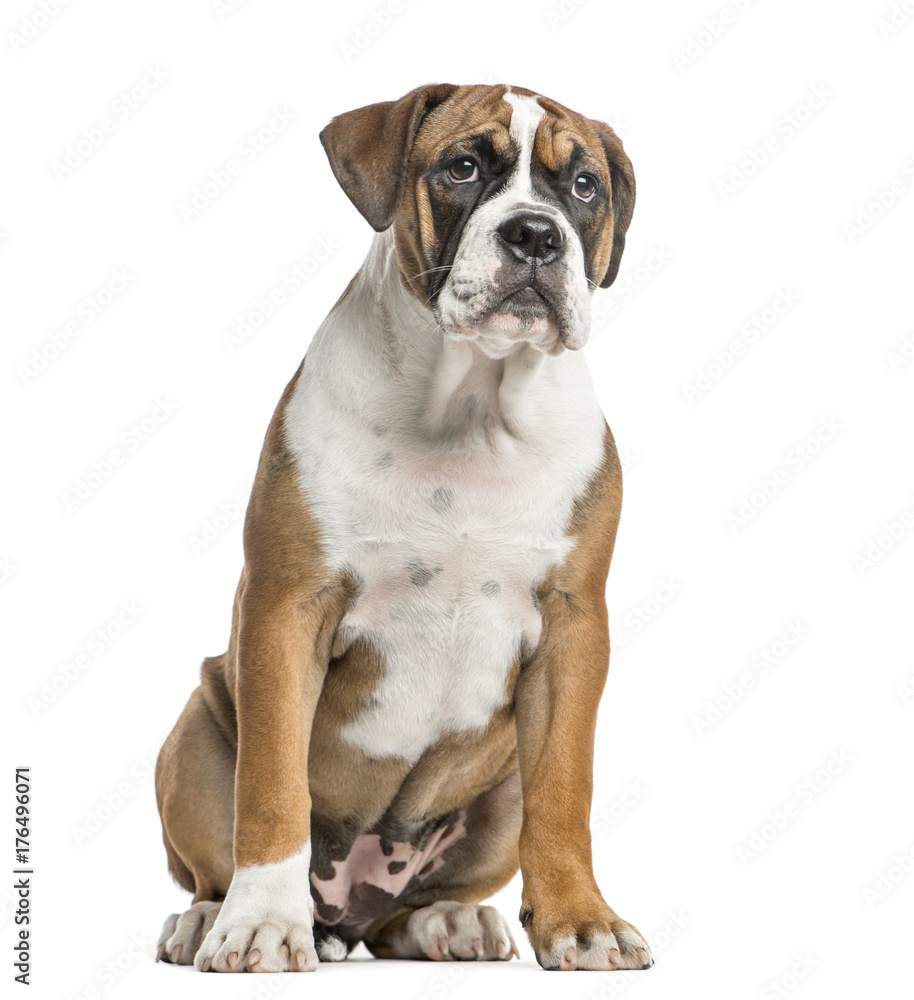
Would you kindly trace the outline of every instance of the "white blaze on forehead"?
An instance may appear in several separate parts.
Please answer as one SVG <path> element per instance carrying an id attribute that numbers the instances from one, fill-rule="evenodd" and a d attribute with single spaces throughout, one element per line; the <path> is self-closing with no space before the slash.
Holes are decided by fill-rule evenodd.
<path id="1" fill-rule="evenodd" d="M 524 96 L 513 93 L 509 90 L 502 98 L 513 108 L 509 129 L 510 136 L 519 147 L 519 154 L 517 167 L 512 178 L 511 188 L 520 189 L 532 195 L 531 175 L 530 171 L 535 133 L 546 112 L 535 96 Z"/>

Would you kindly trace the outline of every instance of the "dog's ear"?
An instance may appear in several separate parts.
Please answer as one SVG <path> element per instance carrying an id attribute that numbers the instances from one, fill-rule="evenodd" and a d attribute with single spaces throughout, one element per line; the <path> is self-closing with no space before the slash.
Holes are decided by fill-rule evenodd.
<path id="1" fill-rule="evenodd" d="M 631 163 L 623 148 L 622 144 L 615 132 L 605 123 L 593 121 L 601 141 L 609 168 L 611 180 L 611 198 L 613 213 L 613 227 L 611 255 L 607 270 L 600 284 L 602 288 L 609 287 L 617 276 L 625 243 L 625 236 L 631 221 L 635 199 L 635 179 Z"/>
<path id="2" fill-rule="evenodd" d="M 423 119 L 430 111 L 448 98 L 458 88 L 450 84 L 436 84 L 417 88 L 398 100 L 374 104 L 336 116 L 320 133 L 320 138 L 335 176 L 344 191 L 359 211 L 376 231 L 383 231 L 391 225 L 399 212 L 404 196 L 408 164 L 416 136 Z"/>

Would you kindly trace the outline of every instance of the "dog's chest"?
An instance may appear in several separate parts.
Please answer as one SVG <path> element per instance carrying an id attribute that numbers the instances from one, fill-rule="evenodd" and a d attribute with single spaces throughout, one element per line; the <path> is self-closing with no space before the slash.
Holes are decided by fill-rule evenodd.
<path id="1" fill-rule="evenodd" d="M 414 762 L 445 733 L 481 731 L 512 696 L 507 681 L 520 656 L 537 648 L 542 627 L 535 589 L 552 565 L 565 559 L 574 543 L 566 531 L 574 498 L 581 493 L 600 458 L 600 440 L 554 442 L 547 430 L 525 442 L 505 433 L 486 441 L 471 440 L 436 446 L 382 421 L 325 409 L 319 429 L 308 420 L 296 424 L 295 439 L 306 500 L 321 526 L 327 558 L 335 570 L 348 572 L 358 590 L 336 632 L 333 654 L 338 657 L 357 640 L 369 643 L 383 658 L 384 672 L 366 709 L 342 730 L 344 740 L 374 757 L 399 756 Z M 578 429 L 586 440 L 590 428 Z"/>

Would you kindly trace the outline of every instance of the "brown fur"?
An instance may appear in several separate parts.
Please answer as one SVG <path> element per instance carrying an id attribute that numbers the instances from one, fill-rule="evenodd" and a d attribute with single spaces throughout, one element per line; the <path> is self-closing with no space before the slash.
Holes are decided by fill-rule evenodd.
<path id="1" fill-rule="evenodd" d="M 585 494 L 576 501 L 569 532 L 577 539 L 572 555 L 550 573 L 539 590 L 544 629 L 536 655 L 520 674 L 516 690 L 518 753 L 523 786 L 524 817 L 520 840 L 520 857 L 524 880 L 522 917 L 537 955 L 548 952 L 552 941 L 570 935 L 589 937 L 596 931 L 614 931 L 626 926 L 602 899 L 593 875 L 589 818 L 592 797 L 593 749 L 597 709 L 608 671 L 609 643 L 605 588 L 621 507 L 621 469 L 612 436 L 607 427 L 604 464 Z"/>
<path id="2" fill-rule="evenodd" d="M 503 98 L 508 86 L 457 86 L 443 84 L 417 88 L 399 100 L 373 105 L 335 117 L 320 135 L 338 181 L 359 210 L 377 231 L 393 225 L 403 281 L 423 303 L 428 299 L 433 278 L 428 272 L 439 261 L 444 242 L 458 221 L 427 171 L 432 164 L 467 151 L 471 140 L 484 134 L 502 156 L 512 147 L 509 131 L 512 108 Z M 634 203 L 635 185 L 631 164 L 617 136 L 608 125 L 585 117 L 541 96 L 538 100 L 546 113 L 537 132 L 534 155 L 542 169 L 558 173 L 569 164 L 576 147 L 588 152 L 583 168 L 596 175 L 610 195 L 609 210 L 595 209 L 584 234 L 587 275 L 595 283 L 608 288 L 617 274 Z M 531 97 L 534 92 L 513 86 L 512 92 Z"/>

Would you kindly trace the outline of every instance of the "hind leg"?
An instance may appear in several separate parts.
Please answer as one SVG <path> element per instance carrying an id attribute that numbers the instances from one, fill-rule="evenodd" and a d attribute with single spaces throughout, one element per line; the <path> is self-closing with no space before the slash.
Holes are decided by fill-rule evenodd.
<path id="1" fill-rule="evenodd" d="M 165 921 L 157 943 L 156 959 L 179 965 L 191 965 L 202 941 L 213 925 L 223 903 L 212 901 L 201 901 L 194 904 L 181 914 L 171 914 Z"/>
<path id="2" fill-rule="evenodd" d="M 448 960 L 509 960 L 519 954 L 505 917 L 491 906 L 447 900 L 441 901 L 403 913 L 387 922 L 366 945 L 376 957 L 385 958 Z"/>
<path id="3" fill-rule="evenodd" d="M 467 812 L 467 836 L 448 851 L 440 869 L 421 882 L 421 887 L 404 895 L 403 909 L 371 926 L 364 935 L 365 946 L 378 958 L 453 960 L 507 960 L 519 955 L 507 921 L 496 909 L 480 902 L 508 883 L 519 869 L 518 846 L 522 806 L 519 774 L 515 772 L 474 802 Z"/>
<path id="4" fill-rule="evenodd" d="M 193 893 L 193 904 L 182 914 L 172 914 L 166 919 L 158 943 L 156 959 L 183 965 L 191 964 L 202 941 L 215 921 L 233 874 L 232 841 L 235 755 L 200 687 L 195 690 L 172 732 L 167 739 L 158 758 L 156 774 L 156 790 L 169 869 L 178 883 Z"/>

